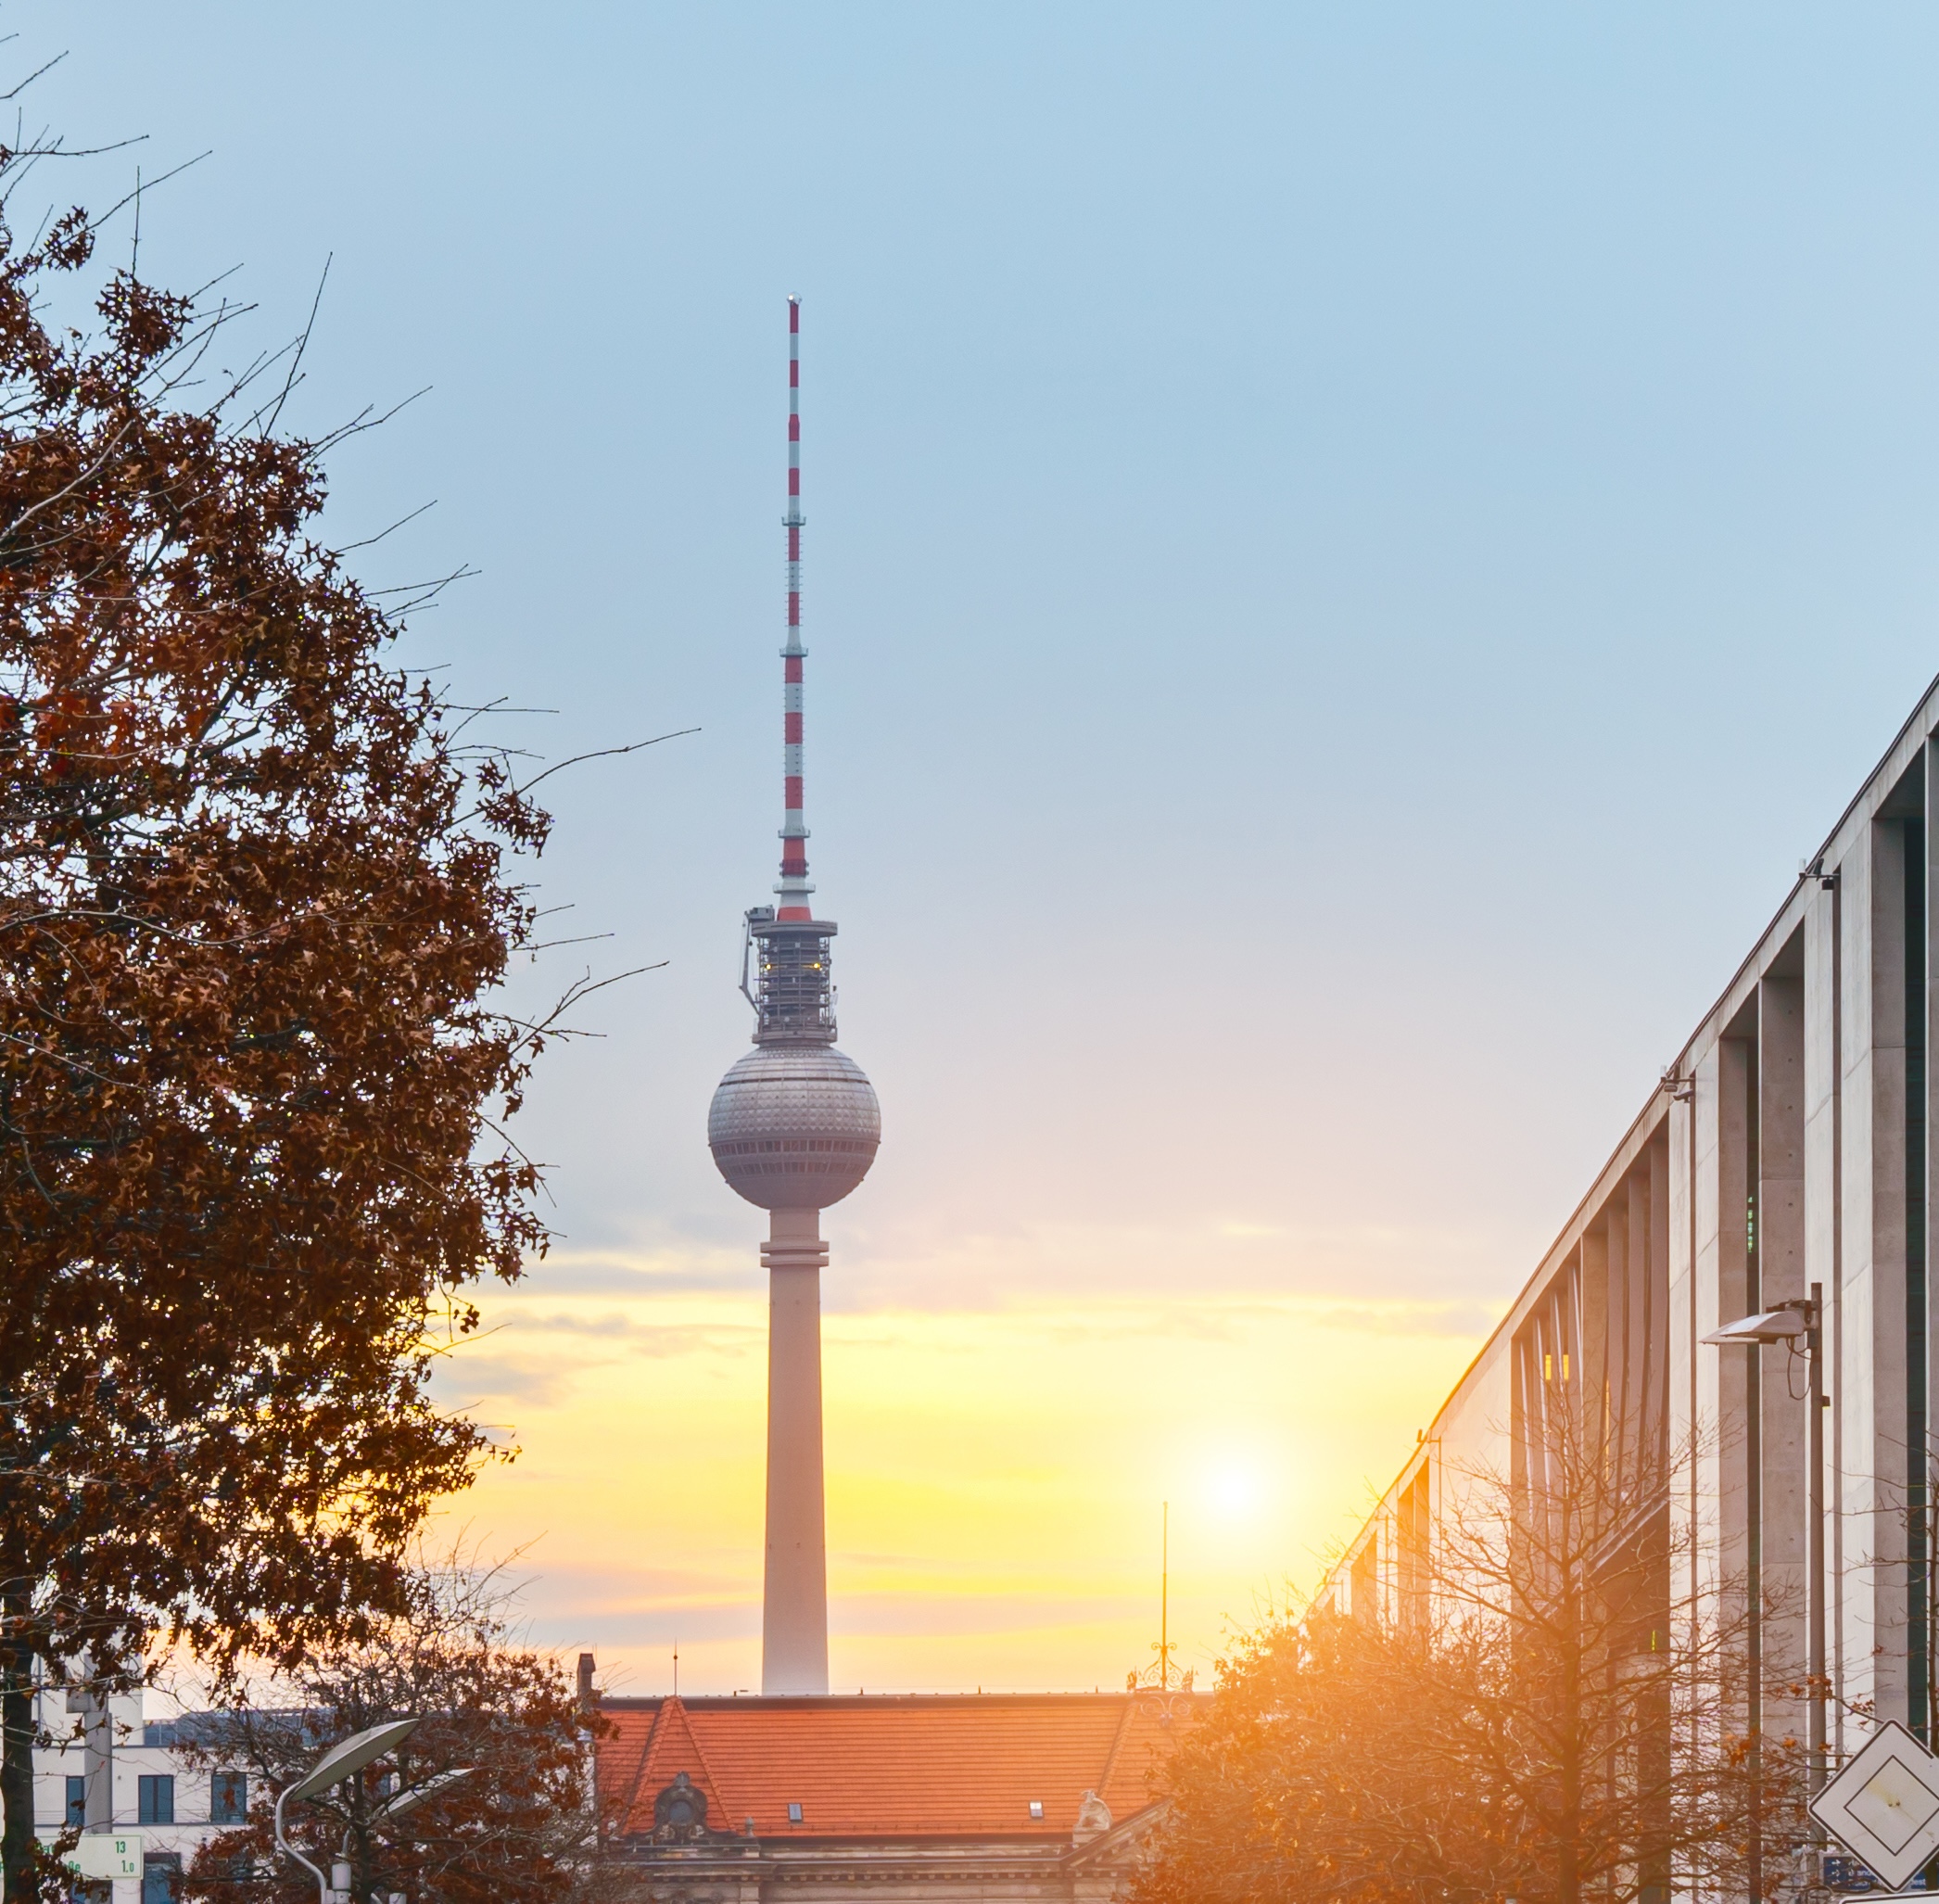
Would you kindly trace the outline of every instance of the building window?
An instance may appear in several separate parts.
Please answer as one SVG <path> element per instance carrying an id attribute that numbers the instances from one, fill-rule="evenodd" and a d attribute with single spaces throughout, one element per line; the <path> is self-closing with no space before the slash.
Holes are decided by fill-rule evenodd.
<path id="1" fill-rule="evenodd" d="M 66 1803 L 65 1821 L 67 1825 L 81 1826 L 85 1824 L 86 1781 L 84 1775 L 67 1775 L 65 1782 Z"/>
<path id="2" fill-rule="evenodd" d="M 788 1821 L 792 1824 L 799 1824 L 804 1821 L 803 1804 L 797 1801 L 790 1801 L 787 1806 Z"/>
<path id="3" fill-rule="evenodd" d="M 1428 1612 L 1431 1547 L 1430 1491 L 1429 1460 L 1423 1460 L 1399 1501 L 1396 1546 L 1400 1610 L 1403 1618 L 1418 1621 Z"/>
<path id="4" fill-rule="evenodd" d="M 1363 1623 L 1376 1623 L 1381 1619 L 1379 1560 L 1379 1533 L 1376 1528 L 1370 1531 L 1359 1553 L 1353 1556 L 1350 1567 L 1349 1611 L 1351 1617 Z"/>
<path id="5" fill-rule="evenodd" d="M 210 1822 L 218 1824 L 236 1824 L 246 1821 L 247 1812 L 247 1774 L 237 1771 L 216 1771 L 211 1779 Z"/>
<path id="6" fill-rule="evenodd" d="M 181 1860 L 176 1854 L 152 1854 L 144 1857 L 141 1887 L 141 1904 L 174 1904 L 179 1895 Z"/>
<path id="7" fill-rule="evenodd" d="M 138 1823 L 144 1825 L 174 1823 L 174 1780 L 172 1774 L 141 1775 L 138 1779 Z"/>
<path id="8" fill-rule="evenodd" d="M 1040 1799 L 1029 1800 L 1029 1816 L 1033 1821 L 1042 1821 L 1045 1815 L 1044 1802 Z"/>

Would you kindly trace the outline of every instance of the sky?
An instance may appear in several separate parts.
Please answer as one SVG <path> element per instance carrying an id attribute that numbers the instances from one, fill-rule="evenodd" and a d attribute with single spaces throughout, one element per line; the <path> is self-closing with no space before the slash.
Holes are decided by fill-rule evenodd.
<path id="1" fill-rule="evenodd" d="M 49 198 L 108 198 L 199 159 L 141 201 L 144 274 L 243 298 L 237 347 L 292 336 L 328 273 L 292 424 L 310 431 L 424 394 L 335 458 L 330 533 L 355 541 L 436 503 L 355 558 L 373 587 L 472 567 L 403 641 L 460 702 L 504 705 L 496 731 L 543 758 L 699 730 L 548 781 L 559 830 L 536 872 L 563 937 L 518 993 L 653 965 L 590 1001 L 536 1081 L 522 1140 L 548 1163 L 555 1247 L 439 1373 L 439 1391 L 519 1450 L 452 1509 L 475 1541 L 521 1555 L 535 1635 L 598 1652 L 608 1685 L 691 1691 L 757 1686 L 764 1326 L 759 1215 L 723 1187 L 703 1147 L 706 1100 L 750 1029 L 735 984 L 741 915 L 774 878 L 787 294 L 803 299 L 810 851 L 821 909 L 841 922 L 842 1042 L 877 1084 L 886 1136 L 868 1183 L 824 1219 L 831 1671 L 837 1688 L 1110 1685 L 1151 1656 L 1170 1503 L 1169 1637 L 1201 1671 L 1350 1533 L 1939 665 L 1938 13 L 1921 5 L 179 5 L 16 0 L 3 56 L 17 79 L 66 52 L 17 102 L 26 128 L 118 149 L 43 173 Z"/>

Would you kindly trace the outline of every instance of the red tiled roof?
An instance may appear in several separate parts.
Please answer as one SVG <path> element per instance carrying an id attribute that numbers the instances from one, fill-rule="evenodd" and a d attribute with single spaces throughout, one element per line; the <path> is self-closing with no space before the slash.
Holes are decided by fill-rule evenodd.
<path id="1" fill-rule="evenodd" d="M 705 1796 L 708 1821 L 717 1829 L 723 1828 L 724 1808 L 720 1790 L 708 1771 L 705 1756 L 692 1732 L 684 1704 L 676 1697 L 661 1702 L 640 1735 L 627 1784 L 627 1830 L 653 1830 L 654 1821 L 653 1808 L 655 1795 L 672 1783 L 678 1772 L 687 1771 L 691 1783 Z M 645 1824 L 632 1823 L 636 1807 L 643 1803 Z M 611 1747 L 602 1749 L 602 1777 L 603 1783 L 605 1752 Z M 628 1729 L 622 1729 L 612 1743 L 616 1745 Z"/>
<path id="2" fill-rule="evenodd" d="M 1152 1801 L 1155 1773 L 1204 1695 L 868 1695 L 814 1698 L 608 1699 L 602 1708 L 614 1728 L 599 1747 L 601 1790 L 620 1810 L 626 1834 L 653 1831 L 653 1799 L 682 1770 L 708 1799 L 707 1822 L 715 1830 L 741 1832 L 750 1816 L 760 1836 L 1071 1835 L 1085 1790 L 1096 1790 L 1119 1823 Z M 789 1822 L 789 1803 L 802 1805 L 802 1822 Z M 1033 1799 L 1044 1805 L 1041 1821 L 1029 1815 Z"/>

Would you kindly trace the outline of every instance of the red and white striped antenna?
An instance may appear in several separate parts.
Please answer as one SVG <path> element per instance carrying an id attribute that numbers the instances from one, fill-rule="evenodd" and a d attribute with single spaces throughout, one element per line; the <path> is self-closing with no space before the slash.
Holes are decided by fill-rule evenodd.
<path id="1" fill-rule="evenodd" d="M 784 523 L 787 534 L 787 640 L 781 653 L 784 663 L 784 819 L 777 919 L 781 921 L 810 920 L 814 916 L 808 896 L 814 889 L 807 880 L 803 792 L 803 671 L 805 651 L 801 639 L 801 539 L 804 521 L 801 508 L 799 383 L 799 296 L 789 297 L 788 506 Z"/>

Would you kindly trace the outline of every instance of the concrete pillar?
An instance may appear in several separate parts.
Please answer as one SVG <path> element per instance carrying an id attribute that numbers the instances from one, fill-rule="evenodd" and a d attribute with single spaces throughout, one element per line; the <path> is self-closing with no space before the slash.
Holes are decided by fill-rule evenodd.
<path id="1" fill-rule="evenodd" d="M 93 1658 L 84 1653 L 79 1660 L 86 1678 L 65 1694 L 65 1711 L 80 1719 L 82 1740 L 83 1829 L 91 1834 L 110 1832 L 115 1822 L 114 1788 L 114 1733 L 113 1695 L 104 1689 Z"/>
<path id="2" fill-rule="evenodd" d="M 1627 1179 L 1628 1214 L 1623 1318 L 1624 1340 L 1622 1403 L 1623 1434 L 1622 1470 L 1627 1497 L 1639 1500 L 1653 1493 L 1661 1481 L 1650 1465 L 1646 1417 L 1654 1373 L 1649 1356 L 1651 1313 L 1654 1293 L 1651 1278 L 1650 1243 L 1651 1230 L 1649 1152 Z"/>
<path id="3" fill-rule="evenodd" d="M 1882 1718 L 1910 1719 L 1907 1496 L 1907 1476 L 1914 1454 L 1907 1445 L 1906 1224 L 1906 1013 L 1904 828 L 1891 821 L 1875 821 L 1871 829 L 1869 913 L 1870 1016 L 1867 1109 L 1869 1234 L 1866 1265 L 1870 1304 L 1870 1501 L 1869 1550 L 1876 1709 Z"/>
<path id="4" fill-rule="evenodd" d="M 1885 1718 L 1904 1718 L 1904 1535 L 1895 1476 L 1904 1471 L 1903 1143 L 1903 931 L 1893 922 L 1904 907 L 1899 830 L 1875 820 L 1839 864 L 1840 894 L 1840 1287 L 1832 1389 L 1839 1491 L 1845 1507 L 1838 1530 L 1842 1558 L 1837 1582 L 1844 1697 Z"/>
<path id="5" fill-rule="evenodd" d="M 1746 1215 L 1750 1177 L 1750 1095 L 1755 1058 L 1754 1023 L 1739 1027 L 1718 1044 L 1717 1093 L 1716 1281 L 1717 1319 L 1726 1323 L 1755 1312 Z M 1717 1373 L 1717 1448 L 1720 1569 L 1724 1589 L 1741 1607 L 1745 1594 L 1755 1591 L 1757 1574 L 1755 1544 L 1757 1428 L 1752 1403 L 1759 1392 L 1756 1367 L 1750 1351 L 1711 1351 Z M 1756 1711 L 1753 1687 L 1737 1721 L 1749 1724 Z"/>
<path id="6" fill-rule="evenodd" d="M 1835 1406 L 1825 1411 L 1825 1521 L 1823 1535 L 1828 1578 L 1816 1588 L 1826 1594 L 1831 1744 L 1834 1758 L 1844 1751 L 1845 1651 L 1844 1592 L 1844 1529 L 1849 1504 L 1844 1486 L 1843 1444 L 1836 1405 L 1843 1365 L 1843 1312 L 1839 1228 L 1842 1099 L 1837 1082 L 1843 1045 L 1839 983 L 1841 956 L 1834 934 L 1842 929 L 1843 893 L 1819 883 L 1812 888 L 1805 919 L 1806 1280 L 1821 1285 L 1827 1311 L 1824 1326 L 1825 1387 Z M 1841 882 L 1843 875 L 1829 866 L 1825 870 Z"/>
<path id="7" fill-rule="evenodd" d="M 1688 1285 L 1673 1294 L 1672 1397 L 1682 1399 L 1682 1412 L 1672 1423 L 1672 1446 L 1679 1460 L 1687 1464 L 1684 1521 L 1679 1534 L 1688 1541 L 1689 1619 L 1700 1625 L 1720 1623 L 1727 1611 L 1719 1597 L 1733 1575 L 1724 1515 L 1729 1468 L 1723 1428 L 1725 1357 L 1700 1339 L 1742 1312 L 1727 1309 L 1723 1276 L 1727 1255 L 1721 1230 L 1727 1043 L 1718 1040 L 1698 1056 L 1693 1070 L 1692 1098 L 1680 1108 L 1685 1123 L 1670 1155 L 1679 1198 L 1671 1230 Z"/>
<path id="8" fill-rule="evenodd" d="M 1934 1189 L 1939 1184 L 1939 1120 L 1933 1116 L 1934 1027 L 1939 1025 L 1939 958 L 1933 956 L 1939 946 L 1939 744 L 1929 740 L 1924 748 L 1924 792 L 1923 971 L 1925 996 L 1921 1041 L 1924 1096 L 1923 1126 L 1925 1144 L 1922 1181 L 1913 1173 L 1923 1204 L 1920 1236 L 1926 1293 L 1925 1415 L 1927 1472 L 1930 1477 L 1939 1439 L 1934 1433 L 1935 1417 L 1939 1417 L 1939 1318 L 1933 1315 Z M 1929 1486 L 1927 1513 L 1929 1527 L 1934 1518 Z"/>
<path id="9" fill-rule="evenodd" d="M 829 1687 L 819 1302 L 819 1272 L 828 1258 L 816 1211 L 777 1210 L 770 1212 L 770 1236 L 762 1258 L 771 1273 L 766 1538 L 763 1632 L 763 1692 L 767 1694 L 826 1694 Z"/>
<path id="10" fill-rule="evenodd" d="M 1669 1292 L 1672 1261 L 1670 1228 L 1672 1205 L 1669 1130 L 1670 1120 L 1650 1147 L 1646 1261 L 1649 1299 L 1646 1359 L 1650 1374 L 1642 1416 L 1642 1431 L 1647 1469 L 1660 1483 L 1667 1476 L 1668 1399 L 1670 1381 L 1670 1315 Z"/>
<path id="11" fill-rule="evenodd" d="M 1610 1477 L 1607 1440 L 1612 1419 L 1609 1400 L 1610 1365 L 1609 1289 L 1612 1274 L 1620 1275 L 1621 1247 L 1618 1218 L 1614 1228 L 1606 1212 L 1603 1226 L 1584 1231 L 1580 1245 L 1579 1309 L 1580 1368 L 1568 1400 L 1577 1407 L 1585 1466 L 1582 1479 L 1587 1481 L 1591 1471 Z M 1586 1460 L 1593 1455 L 1597 1465 L 1590 1470 Z"/>
<path id="12" fill-rule="evenodd" d="M 1758 1307 L 1765 1310 L 1808 1295 L 1805 1259 L 1805 995 L 1802 937 L 1789 944 L 1758 984 L 1759 1044 L 1756 1181 Z M 1808 1517 L 1808 1384 L 1805 1362 L 1781 1346 L 1753 1352 L 1731 1349 L 1721 1352 L 1760 1356 L 1760 1574 L 1768 1606 L 1761 1645 L 1768 1685 L 1789 1684 L 1803 1680 L 1806 1654 Z M 1768 1701 L 1764 1716 L 1767 1732 L 1803 1736 L 1806 1714 L 1802 1701 Z"/>
<path id="13" fill-rule="evenodd" d="M 1631 1308 L 1629 1327 L 1632 1407 L 1628 1439 L 1638 1497 L 1654 1501 L 1670 1479 L 1665 1462 L 1664 1428 L 1668 1406 L 1668 1162 L 1666 1118 L 1630 1177 Z M 1638 1904 L 1668 1904 L 1672 1894 L 1670 1778 L 1675 1747 L 1672 1703 L 1666 1689 L 1648 1699 L 1638 1741 L 1634 1787 L 1643 1797 Z M 1641 1539 L 1631 1631 L 1637 1650 L 1654 1652 L 1669 1641 L 1671 1582 L 1668 1517 L 1653 1515 Z"/>
<path id="14" fill-rule="evenodd" d="M 1671 1100 L 1668 1123 L 1666 1245 L 1668 1263 L 1666 1344 L 1667 1365 L 1666 1442 L 1670 1463 L 1670 1541 L 1680 1568 L 1670 1591 L 1679 1608 L 1678 1644 L 1691 1644 L 1701 1595 L 1714 1572 L 1703 1566 L 1706 1543 L 1714 1543 L 1714 1464 L 1705 1464 L 1699 1450 L 1705 1422 L 1714 1422 L 1715 1352 L 1698 1348 L 1700 1320 L 1715 1327 L 1715 1283 L 1707 1289 L 1708 1302 L 1700 1303 L 1698 1195 L 1700 1078 L 1691 1077 L 1686 1096 Z M 1714 1197 L 1709 1211 L 1714 1249 Z M 1705 1092 L 1712 1105 L 1714 1128 L 1714 1088 Z"/>

